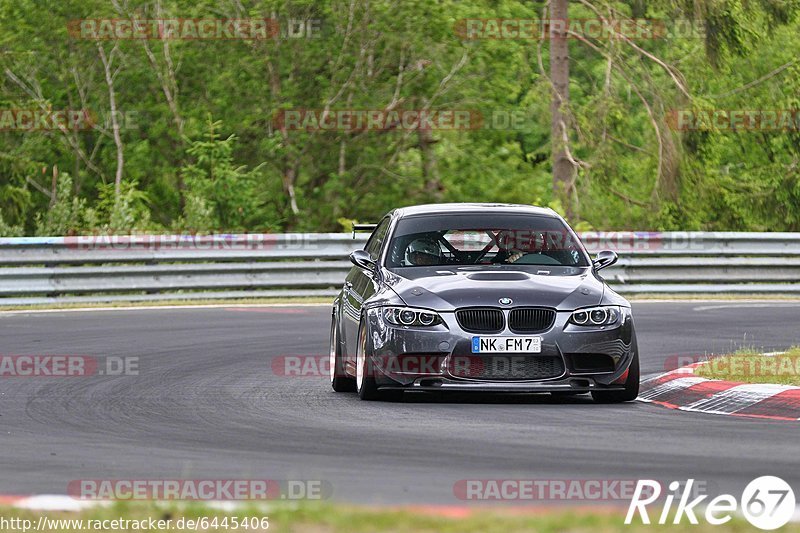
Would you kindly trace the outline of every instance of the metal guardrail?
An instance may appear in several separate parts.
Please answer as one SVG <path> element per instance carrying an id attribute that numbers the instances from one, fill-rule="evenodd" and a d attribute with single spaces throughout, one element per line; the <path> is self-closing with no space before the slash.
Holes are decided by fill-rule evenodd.
<path id="1" fill-rule="evenodd" d="M 94 236 L 27 238 L 0 238 L 0 306 L 57 302 L 91 302 L 173 299 L 203 299 L 275 296 L 334 296 L 351 266 L 346 255 L 363 245 L 368 236 L 334 233 L 278 234 Z M 602 272 L 610 285 L 622 293 L 747 293 L 800 294 L 800 233 L 606 232 L 586 232 L 580 235 L 590 253 L 609 248 L 621 254 L 619 263 Z"/>

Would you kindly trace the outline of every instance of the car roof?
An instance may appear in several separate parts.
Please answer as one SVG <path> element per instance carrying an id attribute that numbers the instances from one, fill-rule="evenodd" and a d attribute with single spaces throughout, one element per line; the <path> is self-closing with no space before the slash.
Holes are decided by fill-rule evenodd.
<path id="1" fill-rule="evenodd" d="M 537 215 L 541 216 L 554 217 L 558 216 L 552 209 L 539 207 L 530 205 L 497 203 L 441 203 L 437 204 L 425 204 L 394 209 L 393 214 L 399 218 L 410 216 L 440 214 L 479 213 L 493 212 L 497 213 Z"/>

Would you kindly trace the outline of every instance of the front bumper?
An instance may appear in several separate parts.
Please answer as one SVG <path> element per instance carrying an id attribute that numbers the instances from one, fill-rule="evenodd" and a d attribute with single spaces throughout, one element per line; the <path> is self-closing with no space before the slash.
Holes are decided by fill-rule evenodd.
<path id="1" fill-rule="evenodd" d="M 571 311 L 557 312 L 555 322 L 549 330 L 534 334 L 541 337 L 542 352 L 537 354 L 514 354 L 510 357 L 535 358 L 547 358 L 560 361 L 563 366 L 558 374 L 536 379 L 517 377 L 510 379 L 487 378 L 479 375 L 465 375 L 454 372 L 454 365 L 466 358 L 473 361 L 491 358 L 498 355 L 471 354 L 472 337 L 478 334 L 465 331 L 460 327 L 453 312 L 439 312 L 445 323 L 429 328 L 396 326 L 386 322 L 381 315 L 379 307 L 367 311 L 370 361 L 378 388 L 434 392 L 447 391 L 464 392 L 468 391 L 509 393 L 520 392 L 590 392 L 594 390 L 623 390 L 628 368 L 635 355 L 635 333 L 630 308 L 623 308 L 618 324 L 610 326 L 583 327 L 568 323 Z M 594 368 L 585 366 L 585 360 L 600 359 L 608 363 Z M 518 336 L 507 328 L 494 336 Z"/>
<path id="2" fill-rule="evenodd" d="M 453 392 L 508 393 L 533 393 L 556 392 L 587 393 L 596 390 L 624 390 L 624 385 L 603 385 L 590 378 L 581 377 L 548 382 L 538 381 L 491 382 L 487 381 L 463 381 L 446 378 L 420 378 L 408 385 L 395 385 L 389 384 L 380 386 L 381 389 L 397 389 L 410 391 L 431 392 L 438 392 L 449 391 Z"/>

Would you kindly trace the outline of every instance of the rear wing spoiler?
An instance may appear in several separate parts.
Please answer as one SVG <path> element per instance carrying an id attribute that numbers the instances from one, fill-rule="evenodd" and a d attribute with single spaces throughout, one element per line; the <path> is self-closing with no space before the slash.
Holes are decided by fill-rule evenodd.
<path id="1" fill-rule="evenodd" d="M 355 223 L 352 225 L 353 239 L 355 239 L 355 234 L 357 231 L 362 232 L 367 231 L 372 232 L 377 226 L 377 224 L 366 224 L 368 223 L 361 224 Z"/>

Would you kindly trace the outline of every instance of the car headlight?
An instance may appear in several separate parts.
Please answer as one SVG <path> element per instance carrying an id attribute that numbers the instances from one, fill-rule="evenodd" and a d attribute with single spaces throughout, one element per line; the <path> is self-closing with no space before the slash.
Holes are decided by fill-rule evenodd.
<path id="1" fill-rule="evenodd" d="M 387 322 L 395 325 L 404 326 L 426 327 L 437 325 L 442 323 L 442 319 L 436 312 L 428 310 L 405 307 L 387 307 L 383 309 L 383 315 Z"/>
<path id="2" fill-rule="evenodd" d="M 570 322 L 579 326 L 599 326 L 616 324 L 621 314 L 619 306 L 603 306 L 577 310 L 571 314 Z"/>

